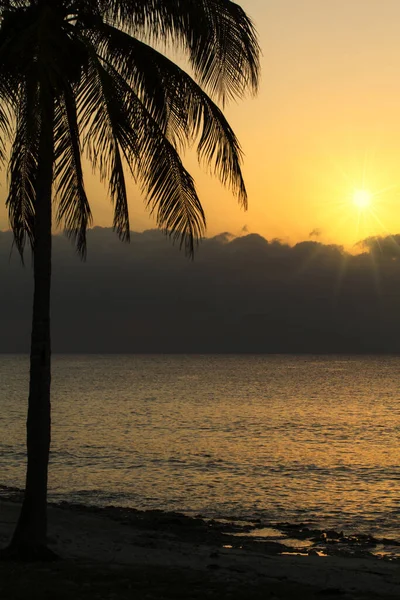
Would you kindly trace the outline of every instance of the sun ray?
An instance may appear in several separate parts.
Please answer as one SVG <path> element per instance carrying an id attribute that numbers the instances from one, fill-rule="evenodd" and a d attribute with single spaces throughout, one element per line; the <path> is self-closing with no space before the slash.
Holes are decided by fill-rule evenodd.
<path id="1" fill-rule="evenodd" d="M 334 299 L 335 301 L 339 298 L 342 287 L 343 280 L 347 269 L 348 255 L 343 253 L 342 260 L 339 264 L 339 267 L 335 281 L 334 290 Z"/>

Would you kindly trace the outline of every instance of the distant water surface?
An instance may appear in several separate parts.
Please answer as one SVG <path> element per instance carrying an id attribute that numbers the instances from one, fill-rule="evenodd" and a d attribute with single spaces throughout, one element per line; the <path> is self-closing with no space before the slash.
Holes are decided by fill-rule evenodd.
<path id="1" fill-rule="evenodd" d="M 112 504 L 140 508 L 158 508 L 212 516 L 311 523 L 316 526 L 365 532 L 400 539 L 400 358 L 394 357 L 181 355 L 53 356 L 53 441 L 50 472 L 50 497 L 98 505 Z M 0 485 L 23 487 L 28 369 L 28 357 L 0 355 Z"/>

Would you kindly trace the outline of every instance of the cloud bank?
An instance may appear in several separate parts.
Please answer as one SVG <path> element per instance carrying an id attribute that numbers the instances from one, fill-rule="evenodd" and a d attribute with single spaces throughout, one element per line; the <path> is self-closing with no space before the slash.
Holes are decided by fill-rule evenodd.
<path id="1" fill-rule="evenodd" d="M 356 256 L 346 253 L 341 247 L 310 240 L 290 246 L 278 240 L 269 241 L 256 234 L 235 237 L 227 232 L 203 241 L 193 262 L 189 260 L 161 234 L 154 230 L 134 234 L 131 245 L 122 244 L 110 229 L 94 228 L 88 234 L 88 258 L 86 263 L 80 262 L 68 240 L 62 236 L 54 236 L 53 297 L 52 322 L 54 352 L 101 353 L 143 352 L 222 353 L 234 352 L 297 353 L 365 353 L 400 352 L 400 235 L 367 239 L 362 242 L 362 253 Z M 29 352 L 32 279 L 29 252 L 26 257 L 26 266 L 22 267 L 15 250 L 10 257 L 12 237 L 8 231 L 0 234 L 0 271 L 2 291 L 0 297 L 0 352 Z"/>

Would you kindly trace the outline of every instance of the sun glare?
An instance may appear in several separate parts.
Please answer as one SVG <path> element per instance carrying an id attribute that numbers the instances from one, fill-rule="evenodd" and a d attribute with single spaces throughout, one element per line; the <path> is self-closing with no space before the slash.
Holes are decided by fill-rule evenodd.
<path id="1" fill-rule="evenodd" d="M 356 207 L 360 209 L 364 209 L 370 206 L 372 198 L 372 194 L 366 190 L 356 190 L 353 195 L 353 202 Z"/>

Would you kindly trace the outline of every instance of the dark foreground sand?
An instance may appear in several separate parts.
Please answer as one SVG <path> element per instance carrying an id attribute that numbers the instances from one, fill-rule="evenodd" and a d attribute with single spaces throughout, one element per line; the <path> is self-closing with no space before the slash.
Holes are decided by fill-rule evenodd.
<path id="1" fill-rule="evenodd" d="M 0 563 L 0 600 L 32 600 L 147 599 L 151 600 L 168 599 L 302 599 L 340 598 L 362 599 L 383 598 L 400 599 L 400 562 L 380 560 L 372 557 L 308 556 L 286 555 L 281 552 L 288 549 L 277 543 L 260 543 L 245 537 L 233 537 L 215 523 L 206 523 L 202 520 L 154 511 L 142 512 L 111 508 L 100 510 L 66 505 L 49 508 L 49 545 L 64 559 L 52 564 L 27 565 L 10 563 Z M 8 501 L 0 501 L 0 546 L 6 545 L 18 514 L 19 504 Z"/>

